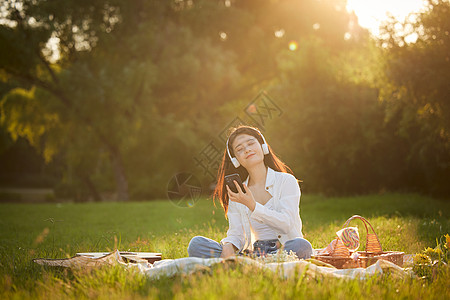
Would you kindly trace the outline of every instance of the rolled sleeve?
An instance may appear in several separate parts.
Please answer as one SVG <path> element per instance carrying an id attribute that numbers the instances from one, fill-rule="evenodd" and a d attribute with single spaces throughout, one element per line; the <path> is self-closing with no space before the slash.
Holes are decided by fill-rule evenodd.
<path id="1" fill-rule="evenodd" d="M 291 230 L 295 223 L 295 218 L 299 218 L 300 190 L 298 183 L 295 177 L 289 174 L 289 176 L 286 176 L 281 187 L 281 193 L 279 203 L 279 209 L 277 210 L 271 209 L 264 206 L 257 202 L 255 208 L 249 217 L 259 222 L 264 223 L 284 234 L 286 234 Z"/>

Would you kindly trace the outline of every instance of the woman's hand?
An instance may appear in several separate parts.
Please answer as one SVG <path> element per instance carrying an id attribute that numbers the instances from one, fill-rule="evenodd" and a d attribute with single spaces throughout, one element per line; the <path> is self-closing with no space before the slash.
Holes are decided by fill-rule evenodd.
<path id="1" fill-rule="evenodd" d="M 234 245 L 230 243 L 227 243 L 223 245 L 222 250 L 222 254 L 221 252 L 220 258 L 227 258 L 231 256 L 235 255 L 235 251 L 237 251 L 237 249 Z"/>
<path id="2" fill-rule="evenodd" d="M 240 203 L 247 206 L 252 212 L 254 211 L 256 204 L 256 202 L 252 193 L 245 183 L 243 183 L 244 188 L 246 193 L 243 192 L 238 183 L 235 180 L 233 181 L 238 191 L 239 192 L 235 193 L 228 187 L 228 184 L 226 187 L 228 191 L 229 200 L 232 201 Z"/>

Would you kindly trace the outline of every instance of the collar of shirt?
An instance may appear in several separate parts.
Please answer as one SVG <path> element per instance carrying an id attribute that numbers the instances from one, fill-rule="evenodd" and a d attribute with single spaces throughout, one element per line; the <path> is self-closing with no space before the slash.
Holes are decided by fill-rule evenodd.
<path id="1" fill-rule="evenodd" d="M 265 190 L 268 191 L 273 197 L 273 188 L 275 181 L 275 171 L 269 167 L 267 167 L 267 172 L 265 186 Z M 248 187 L 248 185 L 249 175 L 244 182 Z"/>

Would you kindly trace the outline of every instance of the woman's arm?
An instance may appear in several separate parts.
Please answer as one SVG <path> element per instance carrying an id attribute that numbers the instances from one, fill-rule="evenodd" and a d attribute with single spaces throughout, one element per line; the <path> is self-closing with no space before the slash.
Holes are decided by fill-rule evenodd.
<path id="1" fill-rule="evenodd" d="M 234 256 L 237 250 L 238 250 L 233 244 L 229 243 L 225 243 L 223 246 L 222 251 L 220 258 L 227 258 L 231 256 Z"/>
<path id="2" fill-rule="evenodd" d="M 224 246 L 228 243 L 233 245 L 235 250 L 241 250 L 244 246 L 244 241 L 245 239 L 243 229 L 243 225 L 241 220 L 241 216 L 235 203 L 230 201 L 228 209 L 227 216 L 229 224 L 229 227 L 227 231 L 227 237 L 221 240 L 221 242 Z"/>
<path id="3" fill-rule="evenodd" d="M 292 228 L 295 218 L 300 218 L 299 213 L 300 196 L 301 194 L 298 183 L 295 177 L 289 174 L 282 183 L 281 190 L 282 191 L 280 196 L 279 203 L 280 210 L 276 211 L 268 208 L 257 202 L 255 208 L 250 217 L 257 221 L 264 223 L 276 229 L 285 234 L 289 232 Z"/>

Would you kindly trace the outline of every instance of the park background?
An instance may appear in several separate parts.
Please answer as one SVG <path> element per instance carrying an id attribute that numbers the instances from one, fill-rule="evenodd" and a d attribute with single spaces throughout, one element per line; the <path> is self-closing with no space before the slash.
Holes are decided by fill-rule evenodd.
<path id="1" fill-rule="evenodd" d="M 410 9 L 415 1 L 377 1 L 371 12 L 389 2 L 413 12 L 405 19 L 386 18 L 377 34 L 359 25 L 364 22 L 345 5 L 362 1 L 328 0 L 186 0 L 157 1 L 89 0 L 9 0 L 0 2 L 0 203 L 0 299 L 137 299 L 152 298 L 203 299 L 208 298 L 335 299 L 449 299 L 450 292 L 448 260 L 450 245 L 450 148 L 450 35 L 450 4 L 448 0 L 426 0 L 422 11 Z M 80 252 L 124 250 L 162 253 L 164 259 L 187 257 L 187 246 L 192 236 L 201 235 L 219 240 L 225 236 L 228 225 L 221 207 L 210 200 L 216 169 L 224 151 L 227 128 L 241 122 L 259 127 L 272 147 L 302 181 L 301 213 L 304 235 L 316 249 L 326 246 L 349 217 L 358 213 L 370 221 L 384 249 L 419 255 L 414 266 L 415 276 L 399 279 L 386 274 L 365 280 L 345 281 L 299 275 L 291 280 L 250 268 L 221 266 L 193 274 L 153 280 L 120 267 L 75 271 L 44 268 L 31 261 L 35 258 L 64 258 Z M 174 179 L 193 178 L 180 191 L 182 201 L 169 201 Z M 364 249 L 365 230 L 360 225 L 361 243 Z"/>
<path id="2" fill-rule="evenodd" d="M 403 20 L 387 19 L 376 37 L 359 25 L 356 15 L 346 9 L 346 0 L 320 1 L 315 0 L 293 1 L 66 1 L 63 6 L 57 1 L 7 1 L 2 4 L 0 34 L 0 173 L 1 199 L 19 201 L 26 199 L 26 194 L 14 194 L 14 188 L 48 188 L 54 191 L 43 199 L 53 201 L 64 199 L 78 201 L 166 199 L 171 177 L 183 172 L 191 174 L 199 181 L 205 196 L 210 194 L 225 143 L 226 129 L 238 121 L 259 127 L 275 151 L 292 169 L 302 183 L 302 192 L 332 196 L 383 193 L 387 191 L 420 193 L 448 199 L 450 194 L 450 114 L 449 87 L 450 71 L 449 2 L 442 0 L 428 1 L 423 10 Z"/>

